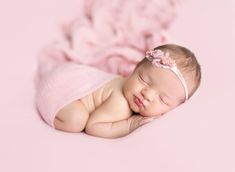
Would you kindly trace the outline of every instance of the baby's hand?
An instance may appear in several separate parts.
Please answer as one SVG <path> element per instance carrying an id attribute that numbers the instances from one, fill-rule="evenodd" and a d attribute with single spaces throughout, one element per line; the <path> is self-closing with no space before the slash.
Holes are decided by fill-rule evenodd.
<path id="1" fill-rule="evenodd" d="M 144 117 L 140 115 L 132 115 L 128 120 L 129 131 L 131 132 L 143 125 L 152 121 L 157 118 L 155 117 Z"/>

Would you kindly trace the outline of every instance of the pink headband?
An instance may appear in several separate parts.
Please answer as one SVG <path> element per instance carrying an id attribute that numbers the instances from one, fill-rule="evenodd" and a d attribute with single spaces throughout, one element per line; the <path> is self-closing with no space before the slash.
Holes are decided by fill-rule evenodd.
<path id="1" fill-rule="evenodd" d="M 154 66 L 163 68 L 168 69 L 169 69 L 174 72 L 181 82 L 184 88 L 185 94 L 185 102 L 188 98 L 188 91 L 187 86 L 185 80 L 182 75 L 178 68 L 177 68 L 176 64 L 174 60 L 170 58 L 169 53 L 169 52 L 164 53 L 162 50 L 158 49 L 154 50 L 148 50 L 146 53 L 146 57 Z"/>

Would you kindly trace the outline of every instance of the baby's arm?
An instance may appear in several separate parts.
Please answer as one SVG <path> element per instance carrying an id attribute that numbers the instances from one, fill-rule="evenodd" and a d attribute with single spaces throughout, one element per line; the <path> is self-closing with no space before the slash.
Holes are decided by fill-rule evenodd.
<path id="1" fill-rule="evenodd" d="M 85 130 L 86 133 L 95 136 L 106 138 L 116 138 L 124 136 L 130 133 L 142 125 L 154 119 L 152 118 L 147 118 L 140 115 L 132 115 L 131 117 L 131 114 L 127 115 L 121 114 L 123 113 L 127 113 L 122 109 L 126 109 L 122 107 L 126 106 L 125 102 L 118 98 L 120 96 L 111 95 L 100 107 L 91 114 L 90 118 L 87 123 Z M 113 110 L 115 109 L 119 109 L 117 111 Z M 113 107 L 118 107 L 119 108 L 115 108 Z"/>

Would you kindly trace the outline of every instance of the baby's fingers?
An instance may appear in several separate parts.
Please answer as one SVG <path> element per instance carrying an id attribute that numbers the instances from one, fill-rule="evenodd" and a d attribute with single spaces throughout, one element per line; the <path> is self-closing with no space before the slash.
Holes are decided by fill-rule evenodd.
<path id="1" fill-rule="evenodd" d="M 156 118 L 154 117 L 144 117 L 140 115 L 134 115 L 130 118 L 129 119 L 128 121 L 129 125 L 129 130 L 130 132 L 147 123 L 154 120 Z"/>

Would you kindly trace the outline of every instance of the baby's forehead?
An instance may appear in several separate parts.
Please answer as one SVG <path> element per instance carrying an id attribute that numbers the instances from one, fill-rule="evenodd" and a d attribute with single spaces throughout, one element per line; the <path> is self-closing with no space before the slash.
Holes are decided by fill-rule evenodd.
<path id="1" fill-rule="evenodd" d="M 157 78 L 153 76 L 155 76 L 159 75 L 160 73 L 160 69 L 162 68 L 155 67 L 150 64 L 151 65 L 141 65 L 138 70 L 139 72 L 150 75 L 154 77 L 155 78 Z"/>

